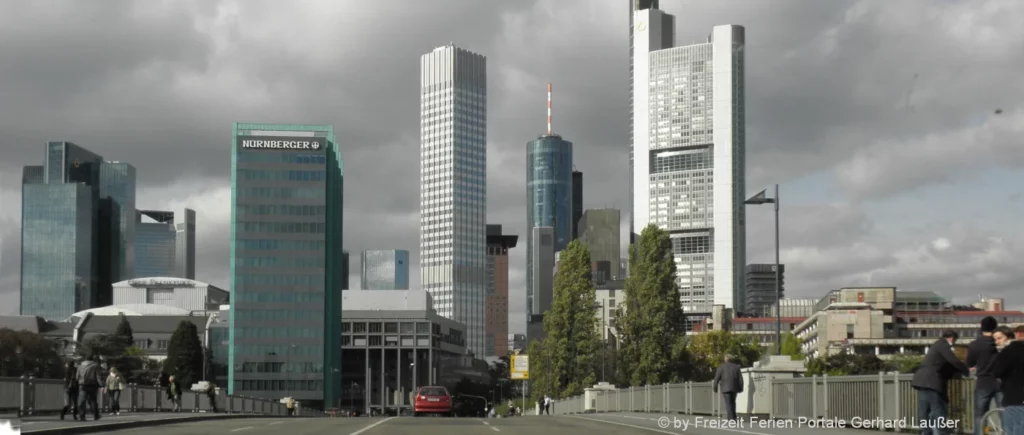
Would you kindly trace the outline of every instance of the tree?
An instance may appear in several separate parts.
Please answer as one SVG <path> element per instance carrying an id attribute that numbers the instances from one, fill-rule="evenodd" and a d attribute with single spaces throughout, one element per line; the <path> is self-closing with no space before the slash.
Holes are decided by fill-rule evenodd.
<path id="1" fill-rule="evenodd" d="M 889 370 L 890 366 L 873 354 L 851 354 L 843 352 L 825 357 L 819 357 L 808 360 L 807 369 L 807 375 L 820 375 L 839 376 L 873 374 Z"/>
<path id="2" fill-rule="evenodd" d="M 133 332 L 130 324 L 127 319 L 127 317 L 122 314 L 118 325 L 116 328 L 114 335 L 123 342 L 123 345 L 126 349 L 134 344 Z"/>
<path id="3" fill-rule="evenodd" d="M 167 357 L 164 363 L 164 371 L 171 375 L 175 376 L 177 381 L 181 382 L 183 386 L 192 384 L 200 380 L 202 374 L 204 353 L 198 334 L 198 329 L 195 324 L 189 321 L 184 320 L 179 323 L 169 342 Z"/>
<path id="4" fill-rule="evenodd" d="M 38 334 L 28 331 L 17 331 L 7 328 L 0 328 L 0 377 L 28 375 L 39 378 L 58 379 L 63 377 L 63 360 L 58 350 L 58 344 Z"/>
<path id="5" fill-rule="evenodd" d="M 781 354 L 790 356 L 792 360 L 801 360 L 805 359 L 802 349 L 801 342 L 795 335 L 790 332 L 785 332 L 782 337 Z"/>
<path id="6" fill-rule="evenodd" d="M 725 355 L 731 355 L 734 361 L 742 367 L 748 367 L 761 358 L 762 349 L 754 335 L 734 334 L 726 330 L 714 330 L 691 336 L 689 342 L 689 350 L 692 356 L 692 380 L 700 382 L 713 379 L 714 372 L 724 361 Z"/>
<path id="7" fill-rule="evenodd" d="M 549 390 L 540 392 L 556 398 L 568 397 L 581 394 L 584 389 L 596 383 L 594 368 L 595 355 L 600 347 L 595 313 L 596 295 L 592 282 L 592 269 L 590 252 L 579 240 L 574 240 L 560 254 L 559 266 L 555 276 L 552 306 L 544 318 L 545 329 L 543 371 L 554 377 L 548 379 Z M 531 355 L 531 365 L 536 364 Z"/>
<path id="8" fill-rule="evenodd" d="M 637 246 L 631 246 L 629 252 L 631 273 L 626 281 L 624 301 L 617 307 L 616 324 L 620 337 L 618 352 L 618 379 L 624 386 L 633 385 L 658 384 L 679 381 L 685 378 L 689 360 L 686 350 L 685 333 L 685 318 L 680 302 L 671 242 L 667 233 L 652 224 L 643 229 Z"/>

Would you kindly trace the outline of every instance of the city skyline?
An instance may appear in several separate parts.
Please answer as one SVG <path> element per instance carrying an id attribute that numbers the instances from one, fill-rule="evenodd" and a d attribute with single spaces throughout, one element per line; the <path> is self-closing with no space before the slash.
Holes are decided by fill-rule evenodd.
<path id="1" fill-rule="evenodd" d="M 29 61 L 13 65 L 1 79 L 12 107 L 0 119 L 0 201 L 0 306 L 17 306 L 20 217 L 20 165 L 39 164 L 39 145 L 58 138 L 75 142 L 101 155 L 132 163 L 139 171 L 138 209 L 174 210 L 186 206 L 198 211 L 196 278 L 227 288 L 227 207 L 229 155 L 224 152 L 225 125 L 236 119 L 282 119 L 335 124 L 349 163 L 346 228 L 352 229 L 344 247 L 352 253 L 376 247 L 411 250 L 413 267 L 418 267 L 418 139 L 416 67 L 419 55 L 450 39 L 488 57 L 493 80 L 489 92 L 488 219 L 525 238 L 522 141 L 536 134 L 544 100 L 528 90 L 558 83 L 558 131 L 585 148 L 575 166 L 586 174 L 586 208 L 618 207 L 627 218 L 627 18 L 623 1 L 590 6 L 573 2 L 502 6 L 498 11 L 477 4 L 461 7 L 449 18 L 430 13 L 434 8 L 403 7 L 400 16 L 427 14 L 433 24 L 415 37 L 386 35 L 387 53 L 346 45 L 335 53 L 275 59 L 293 65 L 286 76 L 274 76 L 259 54 L 326 39 L 343 40 L 360 26 L 336 26 L 296 39 L 268 40 L 258 34 L 274 27 L 257 4 L 222 12 L 235 17 L 224 22 L 207 13 L 174 9 L 133 22 L 114 12 L 102 18 L 103 26 L 140 32 L 115 58 L 99 57 L 89 68 L 49 67 L 68 57 L 50 39 L 35 37 L 44 27 L 72 33 L 95 26 L 92 17 L 13 9 L 40 24 L 31 29 L 7 28 L 0 44 L 10 50 L 15 41 L 34 41 L 47 64 Z M 940 21 L 970 15 L 980 23 L 1016 16 L 1010 4 L 989 11 L 960 9 L 957 5 L 860 5 L 845 23 L 850 5 L 784 3 L 770 7 L 724 2 L 664 3 L 662 7 L 677 17 L 678 45 L 702 41 L 715 24 L 758 25 L 748 28 L 748 135 L 759 140 L 748 151 L 748 193 L 779 182 L 788 204 L 781 211 L 782 262 L 787 265 L 787 296 L 814 295 L 828 288 L 869 283 L 935 291 L 954 298 L 972 299 L 979 293 L 1019 305 L 1016 270 L 1007 263 L 1018 256 L 1024 243 L 1009 224 L 1024 206 L 1012 187 L 1020 181 L 1013 139 L 1020 134 L 1020 88 L 989 89 L 988 83 L 1010 83 L 1019 67 L 995 53 L 1017 52 L 1020 39 L 1007 35 L 990 50 L 960 50 L 978 42 L 960 34 L 907 34 L 906 29 L 928 25 L 920 11 Z M 771 211 L 748 209 L 748 263 L 771 262 Z M 524 284 L 525 248 L 510 252 L 510 288 Z M 340 12 L 296 7 L 285 12 L 291 19 L 320 21 Z M 108 36 L 76 33 L 75 37 L 101 47 Z M 573 28 L 570 38 L 555 40 L 546 28 Z M 158 103 L 146 108 L 126 96 L 143 94 Z M 567 20 L 580 10 L 595 11 L 585 23 Z M 963 142 L 979 143 L 987 153 L 965 153 Z M 57 81 L 40 71 L 78 71 Z M 158 81 L 148 74 L 153 64 L 167 65 Z M 244 22 L 250 33 L 235 33 L 229 22 Z M 898 27 L 878 18 L 885 15 L 905 22 Z M 512 314 L 526 308 L 510 296 Z M 957 198 L 953 211 L 939 196 Z M 418 269 L 413 269 L 410 288 L 418 287 Z M 466 16 L 484 17 L 464 27 Z M 524 330 L 512 320 L 511 333 Z"/>

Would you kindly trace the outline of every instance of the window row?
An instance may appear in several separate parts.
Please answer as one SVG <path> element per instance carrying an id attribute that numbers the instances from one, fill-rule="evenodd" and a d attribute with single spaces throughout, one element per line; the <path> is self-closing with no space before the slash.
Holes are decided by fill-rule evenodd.
<path id="1" fill-rule="evenodd" d="M 236 223 L 236 231 L 255 233 L 287 233 L 310 234 L 323 234 L 326 229 L 326 223 L 306 222 L 250 222 L 240 221 Z"/>
<path id="2" fill-rule="evenodd" d="M 326 279 L 324 274 L 312 275 L 263 275 L 241 274 L 234 275 L 234 284 L 251 285 L 267 285 L 290 286 L 310 286 L 323 285 Z"/>
<path id="3" fill-rule="evenodd" d="M 321 199 L 326 198 L 326 189 L 322 187 L 236 187 L 236 196 L 239 198 L 262 198 L 285 199 Z"/>
<path id="4" fill-rule="evenodd" d="M 287 170 L 242 169 L 237 172 L 237 180 L 251 181 L 255 180 L 266 181 L 324 181 L 328 178 L 326 171 L 309 171 Z"/>
<path id="5" fill-rule="evenodd" d="M 260 163 L 282 163 L 305 164 L 326 164 L 327 158 L 325 154 L 304 154 L 287 151 L 281 152 L 261 151 L 263 152 L 242 153 L 238 153 L 237 158 L 237 162 Z"/>
<path id="6" fill-rule="evenodd" d="M 270 215 L 293 216 L 324 216 L 326 213 L 326 206 L 318 205 L 290 205 L 246 204 L 236 206 L 236 212 L 238 216 L 266 216 Z"/>
<path id="7" fill-rule="evenodd" d="M 324 240 L 286 240 L 264 239 L 239 239 L 234 242 L 237 250 L 271 250 L 294 251 L 301 251 L 308 250 L 315 251 L 325 249 L 326 243 Z"/>

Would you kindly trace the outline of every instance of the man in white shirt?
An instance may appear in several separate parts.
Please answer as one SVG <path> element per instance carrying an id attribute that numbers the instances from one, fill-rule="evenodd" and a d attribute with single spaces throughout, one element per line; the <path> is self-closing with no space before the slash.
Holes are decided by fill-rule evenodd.
<path id="1" fill-rule="evenodd" d="M 543 413 L 550 415 L 550 410 L 551 400 L 549 396 L 545 395 L 543 405 Z"/>

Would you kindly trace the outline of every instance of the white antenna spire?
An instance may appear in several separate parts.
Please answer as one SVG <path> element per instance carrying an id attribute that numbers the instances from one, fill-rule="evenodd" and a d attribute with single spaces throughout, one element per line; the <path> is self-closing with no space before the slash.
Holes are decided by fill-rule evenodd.
<path id="1" fill-rule="evenodd" d="M 547 87 L 547 134 L 550 135 L 552 134 L 552 84 L 548 82 Z"/>

